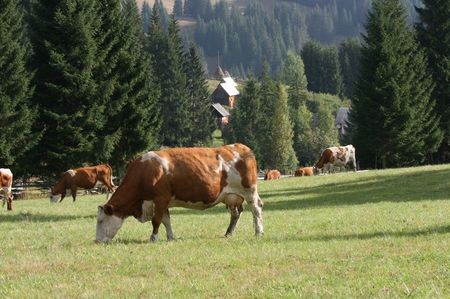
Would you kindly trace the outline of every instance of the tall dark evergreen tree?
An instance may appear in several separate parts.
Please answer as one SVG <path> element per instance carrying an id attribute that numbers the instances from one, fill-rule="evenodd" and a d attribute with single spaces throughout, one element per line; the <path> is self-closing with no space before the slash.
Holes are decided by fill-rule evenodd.
<path id="1" fill-rule="evenodd" d="M 160 93 L 158 87 L 155 83 L 150 60 L 143 48 L 143 35 L 140 23 L 138 9 L 134 0 L 124 0 L 122 14 L 119 22 L 123 24 L 119 42 L 120 48 L 114 73 L 117 77 L 117 87 L 111 99 L 108 111 L 108 124 L 104 130 L 119 138 L 115 143 L 109 160 L 118 174 L 124 171 L 125 164 L 137 154 L 145 150 L 158 148 L 158 143 L 160 124 L 158 100 Z"/>
<path id="2" fill-rule="evenodd" d="M 37 134 L 32 134 L 31 129 L 37 113 L 36 109 L 32 107 L 30 98 L 33 94 L 34 89 L 31 82 L 33 74 L 29 71 L 30 49 L 30 45 L 27 40 L 22 11 L 17 0 L 1 0 L 0 4 L 0 99 L 0 120 L 3 125 L 0 134 L 0 165 L 7 166 L 11 166 L 15 162 L 37 142 Z M 16 171 L 18 167 L 15 167 L 15 174 L 19 174 Z"/>
<path id="3" fill-rule="evenodd" d="M 423 53 L 419 51 L 413 35 L 408 26 L 405 9 L 399 1 L 385 0 L 375 0 L 369 13 L 366 28 L 367 34 L 364 38 L 361 65 L 361 75 L 357 83 L 351 113 L 351 122 L 353 126 L 354 143 L 359 154 L 360 160 L 365 166 L 388 167 L 415 165 L 422 163 L 427 156 L 436 151 L 442 139 L 442 133 L 438 126 L 438 119 L 433 112 L 434 102 L 430 97 L 433 86 L 431 76 L 428 74 L 426 60 Z"/>
<path id="4" fill-rule="evenodd" d="M 354 88 L 354 84 L 357 78 L 359 71 L 359 67 L 361 51 L 361 47 L 359 41 L 355 39 L 348 39 L 339 44 L 339 59 L 341 68 L 343 84 L 343 95 L 348 98 L 352 98 Z"/>
<path id="5" fill-rule="evenodd" d="M 36 163 L 36 169 L 41 174 L 53 174 L 84 163 L 89 162 L 96 138 L 96 132 L 103 127 L 105 120 L 105 108 L 102 95 L 104 91 L 92 77 L 98 66 L 98 29 L 101 25 L 101 20 L 98 14 L 98 2 L 88 0 L 64 1 L 40 1 L 34 3 L 31 23 L 34 58 L 36 92 L 33 98 L 35 104 L 39 106 L 39 124 L 44 124 L 44 132 L 38 147 L 33 151 Z"/>
<path id="6" fill-rule="evenodd" d="M 186 67 L 187 99 L 189 119 L 192 124 L 192 129 L 189 135 L 190 137 L 189 145 L 203 145 L 210 144 L 212 133 L 216 127 L 215 124 L 212 112 L 210 95 L 208 89 L 206 75 L 199 57 L 196 46 L 191 42 L 188 52 L 186 54 Z"/>
<path id="7" fill-rule="evenodd" d="M 234 142 L 239 142 L 247 145 L 252 149 L 258 162 L 262 160 L 261 155 L 260 146 L 257 138 L 257 134 L 261 121 L 259 112 L 260 110 L 260 102 L 259 95 L 260 93 L 258 83 L 254 78 L 250 78 L 246 83 L 244 90 L 237 103 L 236 107 L 233 112 L 229 126 L 232 126 L 235 137 Z"/>
<path id="8" fill-rule="evenodd" d="M 297 166 L 298 162 L 296 155 L 293 148 L 293 131 L 291 122 L 289 118 L 288 97 L 284 88 L 279 82 L 276 86 L 276 93 L 274 109 L 271 116 L 267 120 L 269 127 L 267 133 L 269 137 L 267 147 L 267 153 L 265 156 L 266 167 L 272 169 L 278 169 L 283 173 L 292 173 Z"/>
<path id="9" fill-rule="evenodd" d="M 416 26 L 420 43 L 425 50 L 429 63 L 435 87 L 432 95 L 437 104 L 435 109 L 441 118 L 440 123 L 440 127 L 444 133 L 444 138 L 439 151 L 439 162 L 450 162 L 450 1 L 446 0 L 423 0 L 423 7 L 416 9 L 419 15 L 421 21 Z"/>
<path id="10" fill-rule="evenodd" d="M 269 148 L 272 137 L 272 130 L 271 123 L 266 121 L 272 117 L 275 110 L 277 95 L 277 90 L 276 85 L 270 75 L 270 71 L 269 66 L 267 62 L 263 62 L 262 70 L 259 81 L 260 83 L 260 117 L 261 121 L 257 132 L 257 138 L 259 142 L 259 145 L 261 152 L 262 159 L 260 164 L 262 168 L 266 168 L 272 166 L 269 163 L 271 158 L 269 152 Z"/>

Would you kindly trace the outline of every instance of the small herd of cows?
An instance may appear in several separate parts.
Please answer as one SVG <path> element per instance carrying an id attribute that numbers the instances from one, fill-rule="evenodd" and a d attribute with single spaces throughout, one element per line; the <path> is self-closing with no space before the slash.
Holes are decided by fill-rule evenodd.
<path id="1" fill-rule="evenodd" d="M 68 170 L 62 174 L 58 182 L 50 190 L 50 202 L 62 201 L 69 189 L 75 202 L 77 188 L 92 189 L 98 181 L 104 184 L 108 190 L 107 201 L 104 205 L 98 207 L 96 233 L 96 242 L 106 242 L 112 240 L 122 225 L 125 218 L 132 216 L 141 222 L 151 221 L 153 228 L 150 238 L 151 241 L 156 241 L 161 223 L 165 226 L 168 240 L 174 239 L 170 220 L 169 207 L 182 207 L 202 210 L 224 202 L 230 212 L 230 222 L 224 236 L 232 235 L 243 209 L 244 200 L 249 205 L 252 212 L 256 236 L 263 234 L 262 208 L 263 204 L 257 190 L 257 166 L 255 157 L 250 148 L 242 144 L 233 144 L 214 148 L 173 148 L 147 152 L 128 164 L 126 175 L 119 186 L 114 186 L 112 179 L 112 168 L 108 165 L 101 165 Z M 319 160 L 314 167 L 304 167 L 297 170 L 294 176 L 309 176 L 323 172 L 332 172 L 334 167 L 349 167 L 356 171 L 355 148 L 351 145 L 336 147 L 331 147 L 324 150 Z M 3 207 L 7 202 L 7 209 L 12 211 L 12 185 L 13 175 L 10 169 L 0 167 L 0 194 L 3 200 Z M 269 170 L 265 176 L 265 180 L 278 179 L 281 175 L 278 170 Z M 113 192 L 109 199 L 109 192 Z"/>

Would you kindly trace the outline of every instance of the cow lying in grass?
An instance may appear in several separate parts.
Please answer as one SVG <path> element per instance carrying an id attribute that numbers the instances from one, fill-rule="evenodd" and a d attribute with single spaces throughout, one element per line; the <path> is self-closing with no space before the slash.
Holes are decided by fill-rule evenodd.
<path id="1" fill-rule="evenodd" d="M 115 187 L 112 180 L 112 170 L 110 166 L 105 164 L 106 165 L 100 165 L 67 170 L 66 172 L 62 173 L 59 180 L 50 191 L 50 200 L 54 203 L 58 201 L 61 202 L 64 198 L 66 194 L 66 190 L 70 190 L 73 198 L 73 202 L 75 202 L 78 188 L 93 189 L 97 182 L 100 182 L 106 186 L 108 190 L 106 197 L 108 198 L 110 192 L 114 192 Z"/>
<path id="2" fill-rule="evenodd" d="M 279 171 L 275 169 L 276 170 L 271 170 L 267 171 L 265 175 L 264 180 L 275 180 L 280 178 L 281 176 L 281 175 L 280 171 Z"/>
<path id="3" fill-rule="evenodd" d="M 96 235 L 96 241 L 101 242 L 110 241 L 121 227 L 125 218 L 132 216 L 141 222 L 152 221 L 153 230 L 150 237 L 150 241 L 156 241 L 161 223 L 165 226 L 168 240 L 173 240 L 173 235 L 170 220 L 169 207 L 182 207 L 201 210 L 212 207 L 220 203 L 226 204 L 231 214 L 230 223 L 226 232 L 226 236 L 232 235 L 242 211 L 244 199 L 252 210 L 256 236 L 263 234 L 262 213 L 262 202 L 257 191 L 257 167 L 255 158 L 251 150 L 247 146 L 240 144 L 235 144 L 214 148 L 175 148 L 149 152 L 136 159 L 128 165 L 127 173 L 121 184 L 106 204 L 98 207 Z"/>
<path id="4" fill-rule="evenodd" d="M 2 208 L 7 202 L 7 210 L 12 210 L 13 206 L 13 200 L 12 187 L 13 175 L 10 169 L 6 168 L 0 168 L 0 195 L 2 198 Z"/>
<path id="5" fill-rule="evenodd" d="M 301 167 L 295 171 L 294 176 L 313 176 L 314 174 L 314 167 Z"/>

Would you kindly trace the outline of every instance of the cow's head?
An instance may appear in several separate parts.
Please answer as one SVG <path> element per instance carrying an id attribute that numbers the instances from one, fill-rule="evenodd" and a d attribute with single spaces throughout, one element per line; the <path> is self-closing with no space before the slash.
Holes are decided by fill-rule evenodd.
<path id="1" fill-rule="evenodd" d="M 321 170 L 321 168 L 320 170 L 317 166 L 313 166 L 313 174 L 315 175 L 319 175 Z"/>
<path id="2" fill-rule="evenodd" d="M 116 234 L 121 227 L 124 220 L 120 217 L 114 215 L 114 207 L 108 203 L 103 206 L 98 206 L 97 220 L 96 233 L 96 242 L 107 242 L 113 239 Z"/>
<path id="3" fill-rule="evenodd" d="M 51 204 L 52 203 L 57 203 L 61 197 L 61 194 L 55 194 L 52 187 L 51 189 L 50 187 L 49 192 L 49 196 Z"/>

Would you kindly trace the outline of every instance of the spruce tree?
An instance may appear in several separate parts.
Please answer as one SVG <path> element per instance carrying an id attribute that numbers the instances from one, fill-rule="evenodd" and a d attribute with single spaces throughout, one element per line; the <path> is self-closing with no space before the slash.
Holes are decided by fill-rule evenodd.
<path id="1" fill-rule="evenodd" d="M 300 56 L 297 55 L 290 51 L 286 60 L 283 66 L 282 73 L 282 77 L 288 86 L 288 97 L 289 115 L 292 122 L 293 130 L 293 139 L 294 149 L 299 160 L 302 159 L 303 152 L 300 151 L 301 145 L 304 141 L 304 133 L 309 129 L 309 121 L 304 122 L 306 120 L 301 118 L 306 116 L 299 110 L 306 104 L 307 98 L 307 79 L 305 75 L 304 66 L 303 62 Z"/>
<path id="2" fill-rule="evenodd" d="M 165 40 L 166 50 L 153 59 L 156 63 L 155 71 L 158 75 L 158 80 L 161 90 L 160 108 L 162 121 L 161 126 L 161 141 L 164 146 L 184 146 L 189 145 L 190 139 L 190 133 L 193 129 L 193 125 L 189 113 L 189 106 L 187 88 L 187 81 L 185 70 L 185 58 L 178 26 L 175 17 L 172 15 L 168 30 L 168 35 L 161 40 Z M 149 32 L 152 39 L 154 38 L 153 31 L 154 29 L 152 25 Z M 153 49 L 150 53 L 155 53 Z"/>
<path id="3" fill-rule="evenodd" d="M 34 58 L 36 92 L 33 98 L 35 104 L 39 106 L 39 116 L 38 123 L 45 126 L 36 129 L 44 130 L 42 138 L 34 152 L 37 170 L 42 174 L 53 174 L 90 162 L 96 139 L 96 132 L 103 127 L 105 120 L 105 109 L 102 93 L 104 92 L 93 77 L 99 62 L 98 39 L 97 32 L 102 23 L 98 13 L 98 2 L 87 0 L 63 0 L 61 1 L 40 1 L 33 4 L 31 23 Z"/>
<path id="4" fill-rule="evenodd" d="M 287 94 L 284 88 L 281 84 L 277 84 L 276 87 L 275 102 L 274 109 L 271 116 L 267 120 L 269 125 L 268 132 L 269 138 L 267 146 L 266 163 L 267 168 L 274 169 L 278 169 L 283 173 L 290 173 L 295 170 L 298 163 L 293 147 L 293 134 L 292 125 L 289 116 L 289 112 L 287 100 Z"/>
<path id="5" fill-rule="evenodd" d="M 450 162 L 450 1 L 446 0 L 422 0 L 423 8 L 416 8 L 420 21 L 416 26 L 420 43 L 425 50 L 435 85 L 432 96 L 436 101 L 436 111 L 440 117 L 440 127 L 444 133 L 444 138 L 440 148 L 438 161 L 443 162 Z"/>
<path id="6" fill-rule="evenodd" d="M 357 78 L 359 71 L 359 67 L 361 48 L 359 41 L 352 39 L 348 39 L 339 44 L 339 59 L 341 68 L 343 84 L 343 95 L 348 98 L 352 98 L 354 88 L 354 84 Z"/>
<path id="7" fill-rule="evenodd" d="M 185 59 L 186 61 L 186 71 L 187 84 L 186 89 L 187 94 L 188 114 L 192 125 L 192 129 L 189 135 L 190 137 L 189 145 L 205 145 L 211 143 L 212 133 L 216 127 L 215 124 L 212 112 L 210 95 L 208 89 L 206 75 L 199 57 L 195 44 L 191 43 Z"/>
<path id="8" fill-rule="evenodd" d="M 270 76 L 269 65 L 264 61 L 262 68 L 262 70 L 259 81 L 260 83 L 260 116 L 262 121 L 259 126 L 257 132 L 257 139 L 259 142 L 259 147 L 261 151 L 262 160 L 260 164 L 262 168 L 266 168 L 270 166 L 269 161 L 270 163 L 271 156 L 270 158 L 269 148 L 273 133 L 271 125 L 267 120 L 271 118 L 275 109 L 276 104 L 277 92 L 276 84 L 275 83 Z"/>
<path id="9" fill-rule="evenodd" d="M 259 100 L 260 93 L 258 83 L 254 78 L 249 78 L 244 88 L 243 92 L 238 101 L 236 107 L 233 111 L 230 124 L 233 128 L 235 138 L 234 142 L 239 142 L 247 145 L 252 149 L 258 162 L 262 160 L 260 148 L 257 133 L 262 122 L 261 117 L 259 113 L 260 109 L 260 98 Z"/>
<path id="10" fill-rule="evenodd" d="M 365 166 L 388 167 L 415 165 L 422 163 L 426 156 L 436 151 L 442 138 L 442 134 L 438 127 L 438 119 L 433 112 L 434 102 L 430 97 L 433 86 L 431 77 L 428 73 L 425 56 L 418 48 L 412 32 L 408 28 L 405 9 L 399 1 L 385 0 L 375 0 L 369 13 L 366 28 L 367 34 L 364 38 L 361 66 L 361 75 L 357 83 L 351 113 L 351 119 L 354 143 L 359 154 L 360 160 Z"/>
<path id="11" fill-rule="evenodd" d="M 26 34 L 27 34 L 23 20 L 23 16 L 19 3 L 15 0 L 4 0 L 0 2 L 0 99 L 0 119 L 2 124 L 2 129 L 0 133 L 0 165 L 5 166 L 11 166 L 27 152 L 30 148 L 36 144 L 39 134 L 32 133 L 31 129 L 37 113 L 36 109 L 32 107 L 30 100 L 34 89 L 31 82 L 33 75 L 29 70 L 30 50 L 30 45 L 27 39 Z M 15 175 L 18 174 L 16 171 L 18 167 L 15 167 Z"/>
<path id="12" fill-rule="evenodd" d="M 109 160 L 118 174 L 124 171 L 125 166 L 136 154 L 146 150 L 158 148 L 159 129 L 160 124 L 158 100 L 160 92 L 156 84 L 152 70 L 150 59 L 143 49 L 143 35 L 140 22 L 138 9 L 134 0 L 124 0 L 122 15 L 119 21 L 123 24 L 123 32 L 119 39 L 120 51 L 114 72 L 118 79 L 118 85 L 111 99 L 108 117 L 108 126 L 104 130 L 119 137 L 115 143 Z"/>

